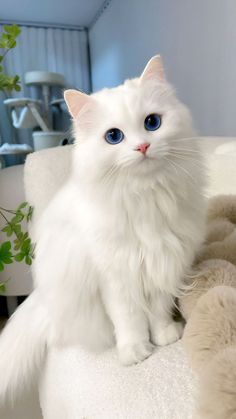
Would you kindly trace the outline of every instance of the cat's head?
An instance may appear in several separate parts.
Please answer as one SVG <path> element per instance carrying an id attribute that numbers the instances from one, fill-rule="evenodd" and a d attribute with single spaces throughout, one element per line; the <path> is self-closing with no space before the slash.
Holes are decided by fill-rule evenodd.
<path id="1" fill-rule="evenodd" d="M 175 169 L 172 160 L 181 149 L 186 149 L 185 145 L 179 140 L 193 135 L 190 115 L 185 106 L 178 101 L 172 88 L 166 80 L 160 56 L 154 56 L 147 64 L 140 78 L 125 81 L 123 85 L 109 89 L 104 89 L 91 95 L 73 90 L 65 90 L 65 100 L 72 116 L 76 143 L 74 158 L 74 164 L 81 176 L 91 179 L 110 181 L 123 174 L 131 179 L 152 176 Z"/>

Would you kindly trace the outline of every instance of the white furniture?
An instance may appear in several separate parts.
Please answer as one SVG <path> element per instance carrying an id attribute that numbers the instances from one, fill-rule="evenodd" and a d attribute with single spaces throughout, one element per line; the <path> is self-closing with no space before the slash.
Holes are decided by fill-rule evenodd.
<path id="1" fill-rule="evenodd" d="M 166 419 L 190 419 L 193 411 L 195 380 L 190 370 L 186 356 L 180 342 L 163 348 L 157 348 L 155 352 L 151 357 L 140 364 L 130 367 L 121 367 L 114 349 L 99 355 L 89 353 L 78 347 L 63 349 L 54 348 L 50 351 L 44 371 L 41 378 L 40 394 L 41 404 L 44 419 Z"/>
<path id="2" fill-rule="evenodd" d="M 165 348 L 158 348 L 154 354 L 142 364 L 128 368 L 120 366 L 116 356 L 115 349 L 100 355 L 92 355 L 77 347 L 65 349 L 52 348 L 48 355 L 46 364 L 41 377 L 40 391 L 41 405 L 45 419 L 80 419 L 84 418 L 95 419 L 191 419 L 193 408 L 194 387 L 195 383 L 180 342 Z M 61 149 L 46 150 L 29 156 L 26 164 L 25 181 L 28 200 L 36 207 L 35 222 L 61 183 L 66 180 L 72 147 L 66 147 Z M 235 139 L 217 138 L 203 138 L 199 140 L 205 152 L 207 164 L 210 169 L 210 181 L 208 191 L 209 197 L 218 193 L 236 193 L 236 183 L 232 177 L 236 172 L 236 156 L 232 153 L 232 148 L 236 149 Z M 37 187 L 40 172 L 42 183 L 47 180 L 48 190 Z M 233 144 L 231 148 L 224 143 Z"/>
<path id="3" fill-rule="evenodd" d="M 37 100 L 30 98 L 13 98 L 4 100 L 4 103 L 10 110 L 13 126 L 17 129 L 28 128 L 32 129 L 39 126 L 42 130 L 33 132 L 33 138 L 34 150 L 37 151 L 45 148 L 57 146 L 65 138 L 65 133 L 57 131 L 53 131 L 52 114 L 52 106 L 56 106 L 61 110 L 65 111 L 65 104 L 64 99 L 51 100 L 52 87 L 56 87 L 63 88 L 65 85 L 65 79 L 63 75 L 54 72 L 38 71 L 30 71 L 25 74 L 25 84 L 28 86 L 34 86 L 41 89 L 42 100 Z"/>
<path id="4" fill-rule="evenodd" d="M 45 131 L 50 131 L 52 128 L 51 114 L 50 107 L 50 102 L 51 88 L 56 86 L 61 88 L 65 87 L 65 80 L 64 76 L 58 73 L 43 71 L 32 71 L 25 73 L 25 84 L 29 86 L 38 86 L 42 91 L 43 118 L 46 128 L 47 129 L 41 128 Z"/>
<path id="5" fill-rule="evenodd" d="M 45 419 L 188 419 L 192 418 L 195 382 L 180 342 L 168 347 L 156 349 L 155 353 L 147 360 L 139 365 L 127 368 L 120 366 L 114 349 L 102 354 L 90 354 L 79 347 L 67 348 L 51 348 L 42 372 L 40 382 L 40 401 Z M 30 203 L 35 206 L 34 221 L 35 223 L 52 197 L 67 177 L 70 171 L 71 153 L 73 146 L 45 150 L 28 156 L 25 169 L 25 176 L 26 196 Z M 208 190 L 209 196 L 221 193 L 236 193 L 236 139 L 226 138 L 201 138 L 201 143 L 206 155 L 207 164 L 210 169 L 210 182 Z M 26 408 L 25 416 L 21 418 L 16 415 L 16 419 L 32 419 L 33 415 Z M 5 414 L 4 419 L 13 418 Z"/>
<path id="6" fill-rule="evenodd" d="M 29 98 L 23 98 L 16 98 L 4 99 L 4 103 L 9 109 L 11 113 L 12 120 L 13 126 L 17 129 L 24 128 L 24 129 L 37 127 L 35 126 L 39 125 L 43 130 L 46 125 L 40 125 L 44 122 L 41 120 L 40 113 L 40 109 L 42 104 L 41 100 L 37 100 Z M 34 116 L 37 115 L 37 117 Z"/>

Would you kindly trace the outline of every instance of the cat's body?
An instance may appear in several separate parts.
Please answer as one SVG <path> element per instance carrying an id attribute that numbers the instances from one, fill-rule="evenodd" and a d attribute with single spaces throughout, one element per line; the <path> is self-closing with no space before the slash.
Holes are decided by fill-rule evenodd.
<path id="1" fill-rule="evenodd" d="M 152 350 L 152 344 L 163 345 L 173 342 L 181 336 L 181 326 L 172 320 L 173 301 L 182 289 L 185 276 L 203 239 L 205 207 L 202 192 L 204 177 L 201 155 L 194 140 L 189 113 L 176 98 L 171 88 L 160 76 L 161 69 L 159 58 L 155 57 L 148 65 L 140 79 L 129 81 L 118 88 L 99 92 L 89 97 L 83 94 L 69 91 L 65 97 L 74 119 L 74 128 L 77 140 L 74 152 L 72 173 L 68 181 L 48 206 L 36 229 L 36 258 L 34 266 L 35 290 L 32 297 L 42 309 L 46 325 L 42 332 L 42 344 L 64 345 L 81 344 L 93 349 L 100 349 L 112 345 L 116 341 L 121 361 L 125 364 L 132 364 L 149 356 Z M 112 127 L 118 127 L 124 134 L 124 141 L 114 144 L 107 144 L 103 134 Z M 154 130 L 143 129 L 143 119 L 154 112 L 162 114 L 161 125 Z M 11 386 L 8 377 L 0 387 L 0 393 Z M 0 356 L 0 371 L 3 370 Z M 39 359 L 43 352 L 40 348 Z"/>
<path id="2" fill-rule="evenodd" d="M 127 303 L 130 317 L 132 313 L 132 305 L 137 304 L 147 319 L 150 308 L 150 299 L 156 295 L 163 293 L 164 304 L 169 295 L 172 299 L 166 303 L 169 311 L 173 306 L 173 300 L 178 294 L 183 284 L 184 277 L 202 240 L 202 225 L 198 221 L 202 220 L 202 214 L 199 210 L 199 196 L 193 188 L 192 181 L 188 181 L 184 189 L 184 178 L 181 186 L 178 190 L 181 173 L 177 180 L 175 172 L 173 178 L 165 185 L 154 178 L 150 189 L 138 184 L 136 190 L 130 189 L 125 178 L 121 178 L 116 184 L 115 190 L 108 190 L 107 185 L 96 185 L 89 191 L 80 187 L 72 177 L 54 199 L 38 226 L 39 236 L 37 241 L 38 253 L 34 268 L 36 285 L 43 294 L 42 301 L 47 301 L 51 316 L 57 321 L 56 333 L 60 333 L 59 340 L 65 343 L 80 342 L 96 348 L 113 341 L 113 327 L 103 303 L 108 286 L 117 288 L 114 297 L 121 293 L 121 301 L 117 302 L 121 313 L 123 304 Z M 192 222 L 185 218 L 191 214 Z M 157 323 L 159 319 L 154 318 L 152 322 Z"/>

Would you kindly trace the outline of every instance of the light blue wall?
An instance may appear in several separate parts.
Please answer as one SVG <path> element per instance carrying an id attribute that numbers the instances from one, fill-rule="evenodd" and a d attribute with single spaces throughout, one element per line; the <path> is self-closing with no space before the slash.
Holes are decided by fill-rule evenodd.
<path id="1" fill-rule="evenodd" d="M 90 41 L 93 89 L 97 90 L 105 86 L 109 87 L 119 84 L 126 78 L 138 75 L 149 58 L 156 53 L 161 53 L 165 64 L 167 76 L 176 89 L 180 97 L 191 109 L 194 116 L 196 126 L 201 134 L 210 135 L 236 135 L 236 4 L 236 0 L 112 0 L 109 5 L 90 31 Z"/>

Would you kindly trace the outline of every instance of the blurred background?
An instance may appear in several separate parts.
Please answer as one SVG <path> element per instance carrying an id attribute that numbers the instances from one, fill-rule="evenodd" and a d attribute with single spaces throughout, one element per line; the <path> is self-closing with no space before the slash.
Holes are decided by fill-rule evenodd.
<path id="1" fill-rule="evenodd" d="M 17 23 L 21 32 L 16 40 L 17 46 L 7 53 L 3 63 L 4 71 L 11 76 L 19 75 L 21 92 L 2 92 L 0 99 L 0 127 L 1 143 L 25 143 L 33 147 L 32 130 L 44 132 L 55 131 L 61 133 L 69 128 L 69 119 L 62 101 L 60 103 L 62 89 L 72 87 L 88 92 L 93 92 L 106 86 L 111 87 L 120 83 L 126 78 L 137 76 L 151 56 L 158 53 L 162 55 L 168 79 L 175 87 L 179 96 L 190 108 L 193 114 L 196 127 L 200 135 L 234 135 L 236 126 L 235 110 L 236 44 L 236 2 L 232 0 L 110 0 L 43 0 L 39 2 L 28 0 L 2 0 L 0 7 L 0 30 L 6 25 Z M 43 101 L 33 105 L 50 125 L 43 129 L 35 118 L 30 118 L 25 109 L 26 103 L 4 103 L 4 99 L 9 98 L 29 98 Z M 60 74 L 48 79 L 43 73 L 33 74 L 37 71 Z M 45 142 L 42 134 L 34 142 Z M 4 158 L 6 164 L 12 161 L 9 156 Z"/>

